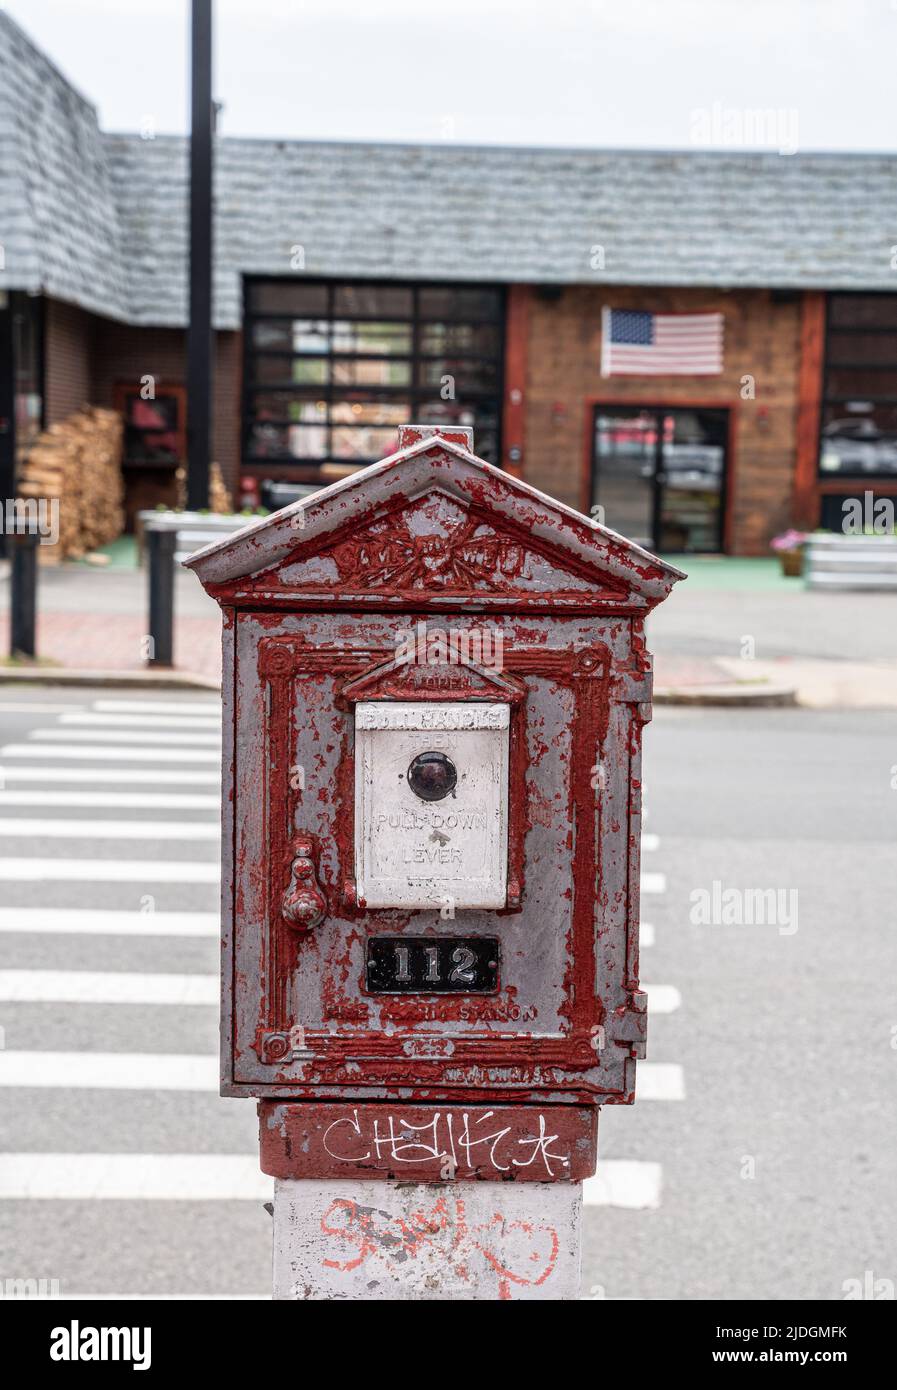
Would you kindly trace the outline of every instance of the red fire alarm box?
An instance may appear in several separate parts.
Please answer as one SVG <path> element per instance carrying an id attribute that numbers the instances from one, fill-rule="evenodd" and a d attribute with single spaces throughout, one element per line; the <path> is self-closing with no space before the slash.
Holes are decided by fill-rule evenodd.
<path id="1" fill-rule="evenodd" d="M 399 452 L 201 551 L 187 562 L 224 612 L 224 788 L 222 1089 L 225 1094 L 331 1105 L 335 1124 L 365 1103 L 431 1107 L 569 1106 L 631 1101 L 645 1038 L 645 997 L 638 987 L 641 729 L 651 715 L 651 668 L 642 623 L 681 574 L 646 551 L 474 456 L 469 431 L 410 426 L 400 431 Z"/>

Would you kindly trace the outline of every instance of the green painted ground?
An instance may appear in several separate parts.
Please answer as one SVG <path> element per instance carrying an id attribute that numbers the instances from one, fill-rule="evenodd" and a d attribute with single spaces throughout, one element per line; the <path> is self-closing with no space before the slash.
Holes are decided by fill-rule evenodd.
<path id="1" fill-rule="evenodd" d="M 106 546 L 99 547 L 96 553 L 109 556 L 108 564 L 102 568 L 127 569 L 135 569 L 137 565 L 137 554 L 136 541 L 134 535 L 126 535 Z M 85 560 L 76 562 L 88 568 L 98 567 Z"/>
<path id="2" fill-rule="evenodd" d="M 711 589 L 729 589 L 746 591 L 795 590 L 803 585 L 802 578 L 787 578 L 782 574 L 779 560 L 774 557 L 749 558 L 721 556 L 690 556 L 674 555 L 663 558 L 687 574 L 690 586 Z"/>

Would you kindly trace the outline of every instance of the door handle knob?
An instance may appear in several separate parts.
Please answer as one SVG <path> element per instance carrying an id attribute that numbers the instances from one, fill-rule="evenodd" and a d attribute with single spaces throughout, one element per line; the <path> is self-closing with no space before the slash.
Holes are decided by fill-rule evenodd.
<path id="1" fill-rule="evenodd" d="M 289 926 L 300 932 L 311 931 L 324 920 L 327 904 L 318 879 L 314 855 L 314 845 L 310 838 L 301 838 L 294 841 L 290 881 L 282 899 L 282 916 Z"/>

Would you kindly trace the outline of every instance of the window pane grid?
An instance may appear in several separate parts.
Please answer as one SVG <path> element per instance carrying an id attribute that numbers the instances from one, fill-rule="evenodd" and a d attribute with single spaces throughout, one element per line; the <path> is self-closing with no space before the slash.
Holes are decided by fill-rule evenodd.
<path id="1" fill-rule="evenodd" d="M 828 296 L 824 382 L 820 436 L 819 471 L 822 476 L 863 477 L 894 477 L 897 473 L 897 296 L 835 293 Z"/>
<path id="2" fill-rule="evenodd" d="M 474 426 L 480 452 L 497 463 L 503 340 L 503 292 L 487 286 L 473 288 L 281 281 L 247 282 L 244 391 L 244 454 L 247 464 L 318 465 L 326 461 L 367 464 L 387 455 L 395 445 L 397 425 L 414 421 Z"/>

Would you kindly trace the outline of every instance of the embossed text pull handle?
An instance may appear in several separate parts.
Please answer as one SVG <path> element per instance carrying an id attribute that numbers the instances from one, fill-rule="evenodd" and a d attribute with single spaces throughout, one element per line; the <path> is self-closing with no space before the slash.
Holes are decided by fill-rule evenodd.
<path id="1" fill-rule="evenodd" d="M 282 914 L 286 922 L 297 931 L 304 932 L 310 931 L 319 925 L 325 916 L 326 901 L 318 881 L 314 859 L 314 846 L 310 839 L 300 838 L 294 841 L 290 882 L 283 897 Z"/>

